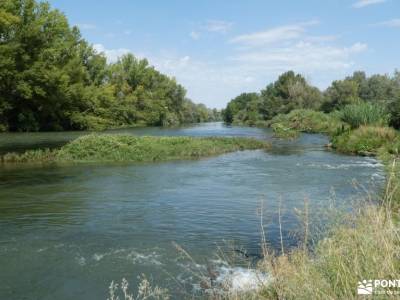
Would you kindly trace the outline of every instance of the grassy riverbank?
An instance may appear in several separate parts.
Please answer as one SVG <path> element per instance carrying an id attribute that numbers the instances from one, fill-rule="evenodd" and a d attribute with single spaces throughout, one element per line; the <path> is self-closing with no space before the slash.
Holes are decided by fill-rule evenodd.
<path id="1" fill-rule="evenodd" d="M 397 146 L 399 145 L 400 137 L 397 131 L 392 128 L 386 127 L 362 126 L 354 130 L 346 132 L 332 138 L 332 145 L 338 152 L 362 155 L 368 155 L 375 156 L 379 153 L 385 152 L 392 153 L 397 153 Z"/>
<path id="2" fill-rule="evenodd" d="M 269 144 L 263 141 L 249 138 L 205 137 L 200 138 L 188 137 L 138 137 L 126 135 L 93 135 L 95 134 L 81 137 L 67 144 L 59 149 L 51 150 L 31 150 L 21 154 L 11 153 L 4 155 L 1 160 L 4 163 L 40 163 L 63 162 L 147 162 L 198 158 L 231 152 L 245 150 L 264 149 L 269 148 Z"/>
<path id="3" fill-rule="evenodd" d="M 345 113 L 346 123 L 340 115 L 341 111 L 331 114 L 302 110 L 293 111 L 287 115 L 280 115 L 271 120 L 270 125 L 280 137 L 295 137 L 301 132 L 309 132 L 324 133 L 330 135 L 333 148 L 337 151 L 351 154 L 376 156 L 384 163 L 387 173 L 387 183 L 379 203 L 371 203 L 368 195 L 365 196 L 364 206 L 355 208 L 354 213 L 348 215 L 329 230 L 323 240 L 319 241 L 313 249 L 301 246 L 290 252 L 278 256 L 266 254 L 259 264 L 259 269 L 271 275 L 273 279 L 268 286 L 251 295 L 250 298 L 281 299 L 357 299 L 357 282 L 366 279 L 400 279 L 400 238 L 398 225 L 400 197 L 399 187 L 400 183 L 400 169 L 396 161 L 399 153 L 400 137 L 398 131 L 385 125 L 384 118 L 372 111 L 363 109 L 364 116 L 354 106 Z M 281 134 L 283 127 L 290 135 Z M 386 299 L 387 295 L 382 295 L 382 299 Z"/>
<path id="4" fill-rule="evenodd" d="M 276 299 L 357 299 L 357 285 L 359 281 L 373 279 L 395 279 L 400 278 L 400 265 L 398 255 L 400 248 L 400 240 L 398 226 L 394 220 L 392 211 L 385 205 L 379 206 L 367 205 L 346 218 L 342 224 L 335 225 L 323 240 L 318 243 L 315 249 L 309 250 L 302 247 L 284 255 L 276 256 L 267 256 L 259 265 L 260 270 L 270 273 L 273 279 L 267 287 L 260 291 L 256 298 Z M 381 298 L 387 299 L 387 295 Z"/>
<path id="5" fill-rule="evenodd" d="M 316 243 L 315 247 L 310 248 L 305 246 L 309 243 L 307 214 L 303 212 L 302 217 L 304 240 L 297 248 L 288 251 L 284 249 L 279 256 L 269 251 L 266 243 L 264 249 L 264 258 L 258 263 L 258 270 L 271 275 L 271 280 L 259 290 L 245 295 L 227 295 L 227 299 L 359 299 L 357 292 L 358 281 L 369 280 L 396 279 L 400 278 L 400 229 L 398 224 L 400 209 L 400 168 L 397 162 L 398 145 L 399 135 L 394 129 L 385 127 L 361 127 L 338 136 L 335 141 L 337 150 L 362 155 L 376 155 L 384 164 L 387 174 L 386 184 L 379 202 L 371 201 L 370 195 L 366 192 L 362 206 L 355 207 L 352 213 L 339 217 L 326 232 L 323 239 Z M 399 288 L 386 288 L 376 287 L 374 299 L 386 299 L 391 296 L 390 291 L 398 292 Z"/>
<path id="6" fill-rule="evenodd" d="M 400 136 L 397 130 L 387 126 L 386 116 L 377 108 L 368 104 L 363 104 L 359 105 L 351 105 L 346 107 L 342 110 L 327 114 L 319 111 L 308 110 L 302 109 L 294 110 L 287 114 L 278 115 L 269 121 L 269 125 L 273 130 L 276 137 L 283 138 L 296 138 L 302 132 L 327 134 L 331 140 L 331 146 L 339 152 L 350 154 L 375 156 L 386 152 L 393 154 L 399 153 L 400 140 Z"/>
<path id="7" fill-rule="evenodd" d="M 311 249 L 301 246 L 290 252 L 276 256 L 267 254 L 259 265 L 260 270 L 269 273 L 273 279 L 267 287 L 252 295 L 252 298 L 281 299 L 359 299 L 357 292 L 357 285 L 359 281 L 373 279 L 400 279 L 400 261 L 398 256 L 400 252 L 399 215 L 398 205 L 400 198 L 398 190 L 400 181 L 399 170 L 395 160 L 395 156 L 387 153 L 379 154 L 387 170 L 387 182 L 380 203 L 371 203 L 369 195 L 365 195 L 364 206 L 355 208 L 353 214 L 347 215 L 332 226 L 324 239 L 318 242 L 315 248 Z M 390 294 L 383 294 L 375 299 L 386 299 Z M 395 289 L 377 289 L 382 293 Z"/>

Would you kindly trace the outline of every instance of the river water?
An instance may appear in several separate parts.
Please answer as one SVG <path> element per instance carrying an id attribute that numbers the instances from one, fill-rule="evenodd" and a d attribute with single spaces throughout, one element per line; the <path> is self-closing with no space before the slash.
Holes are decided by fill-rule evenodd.
<path id="1" fill-rule="evenodd" d="M 55 166 L 35 167 L 0 167 L 0 299 L 107 299 L 110 281 L 119 281 L 124 277 L 134 286 L 138 281 L 137 276 L 144 274 L 154 282 L 171 290 L 173 297 L 179 298 L 198 293 L 199 281 L 195 275 L 210 265 L 222 274 L 231 268 L 237 271 L 238 267 L 251 266 L 260 254 L 260 212 L 262 207 L 265 232 L 270 247 L 277 250 L 280 246 L 278 210 L 281 201 L 283 242 L 286 248 L 297 244 L 299 236 L 295 234 L 301 226 L 293 209 L 304 207 L 304 200 L 308 199 L 310 210 L 321 211 L 333 203 L 342 209 L 348 209 L 352 201 L 360 195 L 360 189 L 354 188 L 354 181 L 371 191 L 377 191 L 383 182 L 383 168 L 375 159 L 340 155 L 323 148 L 328 141 L 325 136 L 304 134 L 294 142 L 272 139 L 271 130 L 245 127 L 231 127 L 216 122 L 170 129 L 154 128 L 142 128 L 115 130 L 109 132 L 138 135 L 233 136 L 243 136 L 271 140 L 274 149 L 267 152 L 261 150 L 237 152 L 198 160 L 157 163 Z M 59 133 L 0 134 L 0 153 L 40 147 L 57 147 L 85 132 L 65 132 Z M 184 258 L 173 244 L 178 244 L 191 255 L 194 261 Z M 235 258 L 228 266 L 226 261 Z"/>

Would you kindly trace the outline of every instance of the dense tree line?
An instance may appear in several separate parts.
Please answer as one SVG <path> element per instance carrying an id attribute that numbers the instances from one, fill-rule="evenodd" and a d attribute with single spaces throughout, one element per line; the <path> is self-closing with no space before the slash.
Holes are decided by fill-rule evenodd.
<path id="1" fill-rule="evenodd" d="M 90 44 L 82 38 L 77 27 L 70 27 L 64 14 L 51 8 L 48 3 L 31 0 L 1 0 L 0 5 L 0 131 L 24 131 L 86 129 L 101 129 L 114 126 L 133 125 L 147 125 L 164 126 L 182 123 L 207 121 L 219 118 L 218 111 L 207 109 L 203 104 L 195 104 L 186 98 L 186 90 L 173 79 L 157 71 L 144 59 L 138 59 L 131 54 L 122 57 L 115 64 L 107 64 L 105 56 L 96 52 Z"/>
<path id="2" fill-rule="evenodd" d="M 358 71 L 343 80 L 334 81 L 325 91 L 320 91 L 319 89 L 308 84 L 304 77 L 291 71 L 281 74 L 276 82 L 270 84 L 259 93 L 245 93 L 240 95 L 229 102 L 225 110 L 223 110 L 223 117 L 225 122 L 232 123 L 253 125 L 264 124 L 278 114 L 285 114 L 295 109 L 310 109 L 319 111 L 330 112 L 341 109 L 346 106 L 361 103 L 370 103 L 379 106 L 388 112 L 391 125 L 398 128 L 400 127 L 400 72 L 396 71 L 393 76 L 385 75 L 373 75 L 369 77 L 364 72 Z"/>

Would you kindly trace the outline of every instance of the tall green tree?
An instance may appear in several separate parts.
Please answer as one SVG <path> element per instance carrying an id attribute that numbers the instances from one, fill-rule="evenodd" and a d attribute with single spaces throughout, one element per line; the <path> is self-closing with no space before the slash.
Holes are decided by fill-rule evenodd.
<path id="1" fill-rule="evenodd" d="M 49 3 L 32 0 L 1 0 L 0 5 L 0 130 L 30 131 L 41 130 L 85 129 L 101 129 L 113 126 L 128 125 L 170 125 L 197 120 L 201 121 L 210 119 L 212 112 L 202 106 L 192 104 L 185 97 L 186 91 L 176 80 L 158 72 L 144 59 L 138 59 L 131 54 L 121 57 L 117 63 L 108 65 L 104 55 L 95 51 L 81 36 L 77 27 L 70 27 L 65 16 L 57 10 L 51 9 Z M 196 117 L 188 118 L 184 110 L 190 107 Z"/>
<path id="2" fill-rule="evenodd" d="M 355 104 L 361 100 L 359 96 L 360 85 L 356 80 L 349 79 L 334 81 L 330 87 L 326 90 L 325 95 L 326 99 L 322 107 L 325 112 L 329 112 L 343 107 L 350 104 Z"/>
<path id="3" fill-rule="evenodd" d="M 287 113 L 294 109 L 304 108 L 307 109 L 319 109 L 323 99 L 322 94 L 317 88 L 308 84 L 304 77 L 299 74 L 295 74 L 292 70 L 279 76 L 278 80 L 270 84 L 258 94 L 256 93 L 248 93 L 242 94 L 229 102 L 224 112 L 224 121 L 230 123 L 234 122 L 239 123 L 245 123 L 250 125 L 254 125 L 261 121 L 262 122 L 273 118 L 275 115 Z"/>
<path id="4" fill-rule="evenodd" d="M 282 113 L 287 113 L 294 109 L 300 108 L 311 109 L 317 109 L 320 107 L 322 100 L 322 95 L 318 89 L 309 85 L 304 77 L 300 74 L 296 74 L 292 71 L 281 74 L 275 83 L 268 85 L 265 89 L 261 91 L 261 95 L 263 103 L 262 108 L 263 109 L 262 113 L 265 117 L 265 119 L 270 119 L 276 115 Z"/>

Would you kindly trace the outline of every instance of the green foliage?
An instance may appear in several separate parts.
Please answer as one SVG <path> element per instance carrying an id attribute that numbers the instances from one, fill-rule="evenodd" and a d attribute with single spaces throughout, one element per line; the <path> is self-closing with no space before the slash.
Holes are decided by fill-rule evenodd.
<path id="1" fill-rule="evenodd" d="M 160 161 L 182 159 L 191 159 L 220 154 L 229 152 L 245 150 L 264 149 L 268 148 L 269 144 L 263 141 L 247 138 L 207 137 L 203 138 L 183 137 L 141 137 L 118 135 L 93 135 L 95 134 L 81 137 L 71 142 L 57 150 L 36 150 L 28 151 L 22 154 L 9 153 L 2 157 L 3 163 L 36 162 L 109 162 L 113 161 L 118 162 L 124 161 L 135 162 L 143 162 Z"/>
<path id="2" fill-rule="evenodd" d="M 359 71 L 353 73 L 353 75 L 348 77 L 343 80 L 333 82 L 332 84 L 325 93 L 325 101 L 322 107 L 323 110 L 328 112 L 337 109 L 341 109 L 346 105 L 359 103 L 360 101 L 377 104 L 385 108 L 387 108 L 394 99 L 400 95 L 400 75 L 396 70 L 393 76 L 375 74 L 367 78 L 366 73 Z"/>
<path id="3" fill-rule="evenodd" d="M 336 109 L 340 109 L 346 105 L 358 103 L 360 101 L 359 94 L 359 86 L 357 82 L 353 80 L 347 80 L 336 81 L 335 80 L 325 93 L 326 100 L 327 101 L 323 103 L 322 108 L 325 112 L 330 112 Z"/>
<path id="4" fill-rule="evenodd" d="M 372 103 L 364 102 L 359 102 L 361 103 L 347 105 L 340 110 L 339 113 L 341 120 L 349 124 L 353 128 L 357 128 L 361 126 L 370 125 L 383 126 L 387 126 L 389 121 L 389 116 L 385 108 L 381 105 Z"/>
<path id="5" fill-rule="evenodd" d="M 1 157 L 1 161 L 5 163 L 27 163 L 31 162 L 48 163 L 56 161 L 57 157 L 57 151 L 53 151 L 48 149 L 39 149 L 37 150 L 29 150 L 21 154 L 15 153 L 8 153 L 4 155 Z"/>
<path id="6" fill-rule="evenodd" d="M 226 123 L 243 124 L 253 125 L 259 118 L 258 113 L 260 102 L 260 96 L 256 93 L 244 93 L 231 100 L 228 104 L 226 108 L 223 113 L 223 118 Z"/>
<path id="7" fill-rule="evenodd" d="M 271 125 L 271 127 L 274 132 L 274 137 L 285 139 L 293 139 L 298 137 L 300 132 L 294 129 L 289 127 L 285 127 L 282 123 L 275 123 Z"/>
<path id="8" fill-rule="evenodd" d="M 261 113 L 266 120 L 272 119 L 276 114 L 285 114 L 295 109 L 312 109 L 316 110 L 320 107 L 322 100 L 322 95 L 318 89 L 309 85 L 303 76 L 295 74 L 292 70 L 281 75 L 275 83 L 268 85 L 265 89 L 261 91 L 262 104 L 261 109 Z"/>
<path id="9" fill-rule="evenodd" d="M 333 138 L 332 142 L 334 148 L 341 152 L 348 153 L 363 155 L 376 155 L 382 148 L 393 147 L 392 144 L 398 144 L 399 138 L 398 134 L 395 129 L 385 127 L 362 126 L 354 130 L 346 132 Z"/>
<path id="10" fill-rule="evenodd" d="M 101 129 L 112 126 L 135 125 L 154 125 L 165 126 L 188 122 L 208 121 L 215 118 L 214 112 L 202 106 L 191 103 L 185 96 L 186 90 L 173 79 L 157 71 L 144 59 L 140 60 L 129 54 L 122 57 L 117 63 L 108 65 L 104 55 L 95 51 L 81 36 L 77 27 L 71 28 L 64 14 L 56 10 L 51 9 L 49 3 L 32 0 L 2 0 L 0 4 L 0 130 L 23 131 L 85 129 Z"/>
<path id="11" fill-rule="evenodd" d="M 285 128 L 293 130 L 298 132 L 317 133 L 324 133 L 328 134 L 333 135 L 345 130 L 348 126 L 338 118 L 337 114 L 328 114 L 311 110 L 303 109 L 297 109 L 299 110 L 294 110 L 287 114 L 281 114 L 274 117 L 270 122 L 270 126 L 275 130 Z"/>
<path id="12" fill-rule="evenodd" d="M 391 100 L 388 105 L 388 109 L 390 118 L 390 125 L 396 128 L 400 128 L 400 93 L 399 91 L 398 95 Z"/>
<path id="13" fill-rule="evenodd" d="M 322 102 L 322 94 L 317 88 L 310 86 L 302 76 L 291 71 L 281 75 L 276 82 L 267 86 L 260 94 L 254 93 L 244 93 L 232 100 L 227 106 L 224 112 L 224 121 L 228 123 L 232 123 L 252 125 L 256 125 L 265 124 L 265 121 L 269 120 L 278 114 L 284 114 L 289 112 L 294 109 L 318 109 Z"/>
<path id="14" fill-rule="evenodd" d="M 344 110 L 343 117 L 355 126 L 360 126 L 356 123 L 365 124 L 375 124 L 386 125 L 387 121 L 386 111 L 389 115 L 390 124 L 396 128 L 400 128 L 400 72 L 396 71 L 393 76 L 383 75 L 373 75 L 368 78 L 364 72 L 358 71 L 343 80 L 334 81 L 323 94 L 316 88 L 309 85 L 301 75 L 290 71 L 283 74 L 273 83 L 268 85 L 260 94 L 252 93 L 243 94 L 230 101 L 223 113 L 224 121 L 228 123 L 234 123 L 261 126 L 268 124 L 271 119 L 280 114 L 287 114 L 293 110 L 299 109 L 318 110 L 326 112 L 334 112 L 338 110 Z"/>

